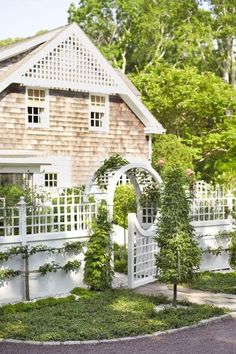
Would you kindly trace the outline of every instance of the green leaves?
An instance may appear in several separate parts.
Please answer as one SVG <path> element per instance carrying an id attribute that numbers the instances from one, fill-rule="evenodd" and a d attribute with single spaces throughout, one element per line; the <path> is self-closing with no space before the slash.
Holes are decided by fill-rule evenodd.
<path id="1" fill-rule="evenodd" d="M 191 200 L 186 194 L 186 188 L 188 184 L 188 180 L 181 170 L 177 169 L 168 171 L 165 176 L 161 199 L 160 215 L 157 224 L 157 232 L 156 239 L 160 250 L 157 256 L 156 262 L 159 276 L 166 282 L 177 284 L 181 282 L 186 281 L 191 278 L 200 265 L 200 251 L 198 247 L 197 242 L 194 238 L 194 232 L 190 222 L 189 216 Z"/>
<path id="2" fill-rule="evenodd" d="M 116 187 L 114 198 L 114 223 L 119 225 L 124 228 L 128 228 L 128 213 L 134 212 L 134 214 L 137 210 L 136 201 L 136 194 L 133 185 L 129 184 L 125 185 L 121 185 Z"/>
<path id="3" fill-rule="evenodd" d="M 111 228 L 110 224 L 107 220 L 108 216 L 107 207 L 105 202 L 102 202 L 98 209 L 97 219 L 94 220 L 91 227 L 91 234 L 87 246 L 87 250 L 85 254 L 84 282 L 93 290 L 104 290 L 111 287 L 112 283 L 113 273 L 111 266 L 111 249 L 110 234 Z"/>
<path id="4" fill-rule="evenodd" d="M 116 153 L 112 155 L 107 159 L 105 159 L 101 167 L 96 171 L 95 176 L 96 180 L 98 185 L 101 190 L 107 189 L 107 183 L 105 182 L 106 176 L 106 175 L 119 168 L 129 163 L 128 162 L 128 161 L 122 157 L 122 156 L 117 153 Z"/>

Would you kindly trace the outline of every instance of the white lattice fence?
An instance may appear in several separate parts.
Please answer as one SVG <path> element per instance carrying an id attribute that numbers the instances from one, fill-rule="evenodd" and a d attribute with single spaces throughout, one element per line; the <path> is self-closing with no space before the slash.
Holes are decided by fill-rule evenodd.
<path id="1" fill-rule="evenodd" d="M 4 243 L 4 238 L 7 238 L 11 236 L 28 237 L 36 235 L 55 234 L 66 233 L 68 235 L 73 232 L 78 234 L 79 232 L 83 236 L 88 230 L 92 220 L 97 214 L 97 203 L 83 203 L 79 204 L 75 203 L 74 197 L 68 196 L 67 197 L 63 196 L 55 199 L 53 204 L 33 206 L 27 206 L 23 197 L 17 207 L 0 208 L 0 236 L 3 237 L 0 242 Z M 23 231 L 25 235 L 21 235 Z"/>

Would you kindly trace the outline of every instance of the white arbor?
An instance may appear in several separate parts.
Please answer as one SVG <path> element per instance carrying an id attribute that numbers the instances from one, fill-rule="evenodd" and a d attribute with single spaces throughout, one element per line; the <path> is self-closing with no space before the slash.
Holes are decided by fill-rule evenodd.
<path id="1" fill-rule="evenodd" d="M 135 189 L 137 198 L 137 217 L 134 213 L 129 215 L 128 248 L 128 286 L 131 288 L 136 287 L 155 280 L 156 273 L 155 256 L 157 249 L 157 245 L 154 239 L 155 231 L 154 223 L 156 216 L 156 209 L 151 205 L 141 205 L 140 199 L 144 190 L 148 185 L 153 184 L 159 187 L 161 184 L 161 178 L 158 173 L 154 170 L 149 162 L 139 162 L 135 163 L 129 163 L 123 166 L 108 172 L 103 178 L 105 188 L 100 189 L 96 181 L 96 173 L 86 187 L 85 192 L 87 196 L 91 194 L 95 195 L 97 200 L 106 199 L 109 211 L 109 219 L 111 223 L 113 220 L 113 202 L 115 189 L 120 179 L 124 174 L 128 176 Z"/>

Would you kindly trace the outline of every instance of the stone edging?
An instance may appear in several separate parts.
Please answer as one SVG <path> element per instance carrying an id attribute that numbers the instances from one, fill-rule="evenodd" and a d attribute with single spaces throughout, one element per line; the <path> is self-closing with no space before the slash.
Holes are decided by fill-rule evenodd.
<path id="1" fill-rule="evenodd" d="M 126 337 L 110 339 L 95 340 L 79 341 L 66 341 L 62 342 L 58 341 L 34 341 L 28 340 L 2 339 L 0 337 L 0 343 L 4 342 L 5 343 L 27 344 L 40 345 L 80 345 L 91 344 L 93 345 L 101 343 L 109 343 L 123 341 L 127 341 L 147 338 L 160 336 L 178 332 L 185 330 L 189 330 L 200 327 L 205 326 L 212 323 L 216 323 L 225 320 L 235 317 L 235 313 L 231 313 L 223 315 L 204 320 L 192 325 L 163 331 L 156 332 L 152 334 L 141 335 L 130 337 Z"/>

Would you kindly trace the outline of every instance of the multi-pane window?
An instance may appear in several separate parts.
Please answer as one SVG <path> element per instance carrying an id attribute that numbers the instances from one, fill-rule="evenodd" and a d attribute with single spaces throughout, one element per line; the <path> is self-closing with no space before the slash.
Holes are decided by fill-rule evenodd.
<path id="1" fill-rule="evenodd" d="M 90 129 L 95 130 L 105 131 L 108 130 L 108 98 L 107 96 L 95 95 L 91 94 L 90 97 L 90 106 L 89 119 L 89 123 Z"/>
<path id="2" fill-rule="evenodd" d="M 33 127 L 47 127 L 48 125 L 48 98 L 47 91 L 45 90 L 40 89 L 28 88 L 27 91 L 27 125 Z"/>
<path id="3" fill-rule="evenodd" d="M 58 179 L 58 174 L 56 173 L 45 173 L 44 179 L 44 183 L 45 187 L 57 187 Z"/>
<path id="4" fill-rule="evenodd" d="M 32 187 L 33 185 L 33 174 L 31 173 L 0 173 L 0 184 L 1 186 L 8 185 L 16 185 L 20 187 Z"/>

